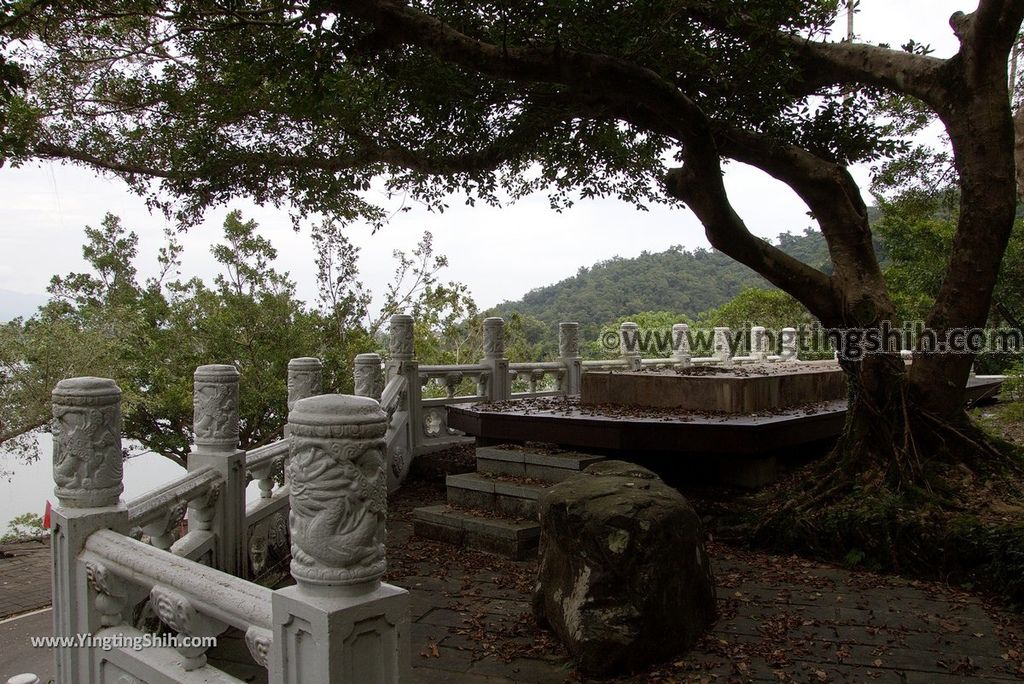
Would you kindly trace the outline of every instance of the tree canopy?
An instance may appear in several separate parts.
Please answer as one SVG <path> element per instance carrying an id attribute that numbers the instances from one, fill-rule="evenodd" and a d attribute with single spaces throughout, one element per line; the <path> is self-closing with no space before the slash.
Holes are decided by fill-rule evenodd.
<path id="1" fill-rule="evenodd" d="M 188 223 L 205 209 L 243 192 L 261 202 L 290 203 L 298 217 L 317 210 L 337 219 L 384 222 L 389 210 L 364 192 L 374 177 L 384 177 L 387 191 L 442 210 L 453 193 L 491 203 L 544 188 L 557 208 L 582 197 L 617 196 L 642 208 L 653 202 L 684 204 L 700 218 L 713 245 L 791 294 L 828 325 L 865 325 L 895 313 L 872 248 L 866 206 L 845 167 L 852 162 L 881 159 L 905 148 L 905 136 L 931 114 L 940 118 L 949 136 L 963 194 L 951 259 L 928 319 L 933 328 L 982 324 L 1009 233 L 1015 201 L 1013 139 L 1006 61 L 1024 15 L 1024 0 L 980 0 L 975 11 L 950 18 L 962 49 L 950 59 L 937 59 L 911 40 L 902 50 L 826 38 L 840 4 L 833 0 L 759 0 L 755 2 L 479 2 L 369 0 L 300 2 L 269 0 L 224 5 L 202 2 L 33 2 L 4 4 L 3 157 L 14 163 L 38 157 L 80 161 L 117 174 Z M 828 275 L 754 236 L 733 209 L 722 181 L 723 158 L 750 163 L 791 186 L 807 204 L 828 242 L 834 270 Z M 920 400 L 945 416 L 955 411 L 970 360 L 925 359 L 910 372 Z"/>
<path id="2" fill-rule="evenodd" d="M 583 197 L 617 197 L 642 209 L 655 202 L 684 207 L 700 219 L 710 244 L 788 294 L 828 328 L 866 328 L 897 318 L 898 310 L 875 251 L 869 211 L 848 165 L 912 154 L 909 137 L 934 119 L 948 137 L 957 194 L 945 267 L 935 284 L 923 323 L 937 334 L 985 325 L 1012 229 L 1017 201 L 1014 116 L 1008 64 L 1024 18 L 1024 0 L 977 0 L 973 11 L 948 18 L 960 49 L 944 60 L 911 40 L 899 48 L 828 38 L 840 4 L 837 0 L 646 0 L 642 2 L 389 0 L 253 0 L 231 3 L 153 0 L 8 1 L 0 5 L 4 62 L 0 92 L 1 158 L 13 164 L 40 158 L 80 162 L 117 175 L 186 224 L 239 194 L 293 208 L 295 220 L 322 211 L 333 231 L 356 219 L 382 226 L 391 212 L 417 202 L 442 212 L 451 199 L 493 203 L 543 189 L 558 210 Z M 970 430 L 962 406 L 972 355 L 917 353 L 911 366 L 889 350 L 857 360 L 844 359 L 852 397 L 842 441 L 806 491 L 764 522 L 775 530 L 817 532 L 819 521 L 800 518 L 823 501 L 857 502 L 863 482 L 874 482 L 881 497 L 946 489 L 961 468 L 1015 467 Z M 722 177 L 729 160 L 750 164 L 789 186 L 805 203 L 827 243 L 831 267 L 827 272 L 756 236 L 734 208 Z M 368 193 L 378 177 L 386 192 Z"/>

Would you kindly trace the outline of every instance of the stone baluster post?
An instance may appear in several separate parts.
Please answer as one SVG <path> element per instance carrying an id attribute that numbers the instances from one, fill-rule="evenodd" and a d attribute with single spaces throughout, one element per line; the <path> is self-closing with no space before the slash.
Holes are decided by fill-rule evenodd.
<path id="1" fill-rule="evenodd" d="M 714 327 L 714 337 L 712 355 L 721 365 L 732 365 L 731 357 L 730 344 L 731 330 L 727 327 Z"/>
<path id="2" fill-rule="evenodd" d="M 298 401 L 290 413 L 291 439 L 289 463 L 292 556 L 291 573 L 298 584 L 274 592 L 272 603 L 273 639 L 269 665 L 269 681 L 291 684 L 310 682 L 396 682 L 410 676 L 408 592 L 380 582 L 386 568 L 385 535 L 387 477 L 384 471 L 386 417 L 377 402 L 369 398 L 339 395 L 323 395 Z"/>
<path id="3" fill-rule="evenodd" d="M 675 364 L 681 367 L 686 368 L 691 366 L 691 352 L 689 334 L 689 326 L 686 324 L 674 324 L 672 328 L 673 360 Z"/>
<path id="4" fill-rule="evenodd" d="M 405 438 L 406 444 L 397 444 L 392 448 L 401 450 L 406 469 L 424 438 L 422 423 L 422 386 L 419 378 L 418 363 L 415 357 L 414 332 L 414 321 L 411 316 L 404 314 L 395 314 L 390 319 L 389 342 L 389 354 L 385 366 L 386 383 L 398 375 L 405 376 L 407 383 L 403 401 L 398 408 L 398 412 L 407 411 L 409 428 Z"/>
<path id="5" fill-rule="evenodd" d="M 364 353 L 356 356 L 354 360 L 353 372 L 354 378 L 354 394 L 358 396 L 369 397 L 379 401 L 384 387 L 381 366 L 381 356 L 375 353 Z"/>
<path id="6" fill-rule="evenodd" d="M 301 357 L 290 360 L 288 366 L 288 377 L 287 382 L 288 394 L 287 405 L 290 412 L 296 402 L 307 397 L 319 395 L 322 391 L 322 379 L 323 365 L 319 358 L 311 357 Z"/>
<path id="7" fill-rule="evenodd" d="M 753 326 L 751 329 L 751 337 L 750 356 L 757 361 L 765 361 L 769 355 L 768 346 L 768 340 L 765 327 L 761 326 Z"/>
<path id="8" fill-rule="evenodd" d="M 199 528 L 211 531 L 215 536 L 213 567 L 238 577 L 245 577 L 246 562 L 245 491 L 246 485 L 245 452 L 239 449 L 239 373 L 233 365 L 203 365 L 194 372 L 194 424 L 195 444 L 188 458 L 188 469 L 192 471 L 207 466 L 213 467 L 223 478 L 223 489 L 216 498 L 195 502 L 190 506 L 188 517 L 190 526 L 196 520 Z"/>
<path id="9" fill-rule="evenodd" d="M 488 384 L 488 396 L 490 401 L 503 401 L 511 398 L 512 382 L 509 372 L 509 363 L 505 356 L 504 327 L 504 320 L 499 317 L 489 317 L 483 321 L 483 345 L 484 357 L 480 363 L 490 368 L 490 378 Z"/>
<path id="10" fill-rule="evenodd" d="M 71 638 L 120 622 L 120 602 L 125 594 L 101 579 L 107 577 L 106 568 L 97 564 L 80 562 L 79 557 L 89 536 L 97 530 L 109 529 L 125 534 L 129 531 L 127 507 L 119 500 L 123 489 L 123 456 L 121 446 L 121 392 L 113 380 L 87 377 L 59 381 L 52 393 L 53 475 L 58 503 L 51 513 L 53 636 Z M 54 651 L 57 682 L 91 682 L 90 650 L 79 648 L 59 648 Z"/>
<path id="11" fill-rule="evenodd" d="M 559 327 L 559 358 L 565 369 L 562 378 L 562 393 L 568 396 L 579 395 L 581 389 L 582 363 L 579 346 L 579 322 L 560 322 Z"/>
<path id="12" fill-rule="evenodd" d="M 781 345 L 780 360 L 784 362 L 794 362 L 798 360 L 798 338 L 797 329 L 788 326 L 781 331 Z"/>
<path id="13" fill-rule="evenodd" d="M 632 371 L 638 371 L 641 367 L 642 351 L 640 347 L 640 338 L 638 325 L 633 322 L 625 322 L 620 325 L 619 335 L 620 351 L 620 356 L 626 363 L 627 370 Z"/>

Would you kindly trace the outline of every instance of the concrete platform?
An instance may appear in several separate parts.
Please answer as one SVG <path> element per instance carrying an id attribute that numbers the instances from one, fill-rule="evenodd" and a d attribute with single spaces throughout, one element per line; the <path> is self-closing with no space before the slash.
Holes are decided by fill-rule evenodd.
<path id="1" fill-rule="evenodd" d="M 582 405 L 578 400 L 553 397 L 489 404 L 454 405 L 448 407 L 448 426 L 485 440 L 516 442 L 537 441 L 578 448 L 628 452 L 650 452 L 670 454 L 677 457 L 716 455 L 760 456 L 834 438 L 840 434 L 846 417 L 847 399 L 835 400 L 814 405 L 746 415 L 702 413 L 668 409 L 634 409 L 627 407 Z M 971 378 L 966 397 L 972 401 L 995 395 L 1003 380 L 995 378 Z"/>
<path id="2" fill-rule="evenodd" d="M 760 364 L 727 368 L 691 368 L 682 373 L 672 370 L 625 372 L 621 371 L 589 372 L 582 376 L 581 405 L 612 405 L 711 411 L 733 414 L 745 414 L 847 398 L 847 384 L 845 372 L 834 362 L 785 363 Z"/>

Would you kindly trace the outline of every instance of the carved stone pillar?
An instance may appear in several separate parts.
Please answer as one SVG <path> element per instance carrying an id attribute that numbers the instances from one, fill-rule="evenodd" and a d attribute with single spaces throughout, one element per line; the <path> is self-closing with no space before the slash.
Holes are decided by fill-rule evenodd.
<path id="1" fill-rule="evenodd" d="M 484 357 L 480 364 L 490 367 L 490 377 L 487 385 L 489 401 L 503 401 L 511 398 L 512 386 L 511 378 L 509 374 L 509 363 L 505 356 L 504 321 L 501 317 L 489 317 L 483 321 L 483 347 Z"/>
<path id="2" fill-rule="evenodd" d="M 485 358 L 491 359 L 496 358 L 504 358 L 505 352 L 504 329 L 504 320 L 499 317 L 489 317 L 483 321 L 483 349 Z"/>
<path id="3" fill-rule="evenodd" d="M 239 449 L 239 373 L 232 365 L 206 365 L 198 367 L 194 375 L 194 423 L 195 445 L 188 458 L 188 470 L 193 471 L 209 464 L 225 478 L 221 495 L 212 500 L 193 502 L 189 511 L 189 521 L 202 520 L 204 526 L 216 536 L 212 566 L 239 577 L 245 577 L 246 538 L 245 517 L 245 452 Z M 212 503 L 213 511 L 198 508 Z"/>
<path id="4" fill-rule="evenodd" d="M 732 354 L 730 348 L 730 344 L 731 330 L 727 327 L 714 327 L 714 338 L 712 355 L 721 365 L 731 365 L 731 360 Z"/>
<path id="5" fill-rule="evenodd" d="M 619 333 L 620 355 L 627 365 L 627 370 L 632 371 L 640 370 L 642 357 L 641 342 L 638 325 L 633 322 L 625 322 L 620 325 Z"/>
<path id="6" fill-rule="evenodd" d="M 399 405 L 395 411 L 393 421 L 395 425 L 402 426 L 396 435 L 389 448 L 393 458 L 397 456 L 402 465 L 392 477 L 392 486 L 397 486 L 398 480 L 404 477 L 424 438 L 422 423 L 421 383 L 419 379 L 418 366 L 415 356 L 413 318 L 405 314 L 396 314 L 390 318 L 389 345 L 389 356 L 385 363 L 385 385 L 398 375 L 404 376 L 406 380 L 406 391 L 401 395 Z"/>
<path id="7" fill-rule="evenodd" d="M 384 529 L 386 514 L 386 478 L 384 470 L 384 438 L 387 418 L 376 401 L 368 398 L 339 395 L 322 395 L 299 401 L 288 416 L 292 432 L 288 469 L 291 486 L 291 506 L 290 521 L 293 556 L 291 568 L 296 581 L 304 585 L 347 585 L 379 582 L 385 568 Z"/>
<path id="8" fill-rule="evenodd" d="M 322 363 L 319 359 L 311 357 L 302 357 L 289 360 L 288 368 L 288 396 L 287 405 L 290 412 L 297 400 L 320 394 L 322 390 Z"/>
<path id="9" fill-rule="evenodd" d="M 691 366 L 691 360 L 690 333 L 688 324 L 673 324 L 672 329 L 673 359 L 675 364 L 685 368 Z"/>
<path id="10" fill-rule="evenodd" d="M 759 361 L 765 361 L 769 355 L 768 344 L 768 340 L 766 330 L 763 326 L 753 326 L 751 329 L 751 335 L 750 356 Z"/>
<path id="11" fill-rule="evenodd" d="M 559 357 L 566 370 L 562 376 L 562 390 L 565 395 L 570 396 L 578 395 L 580 390 L 582 371 L 582 361 L 580 356 L 579 339 L 579 322 L 560 322 L 559 327 Z"/>
<path id="12" fill-rule="evenodd" d="M 52 584 L 54 636 L 74 638 L 78 634 L 91 633 L 114 621 L 120 608 L 102 598 L 97 584 L 90 581 L 90 570 L 78 561 L 87 539 L 97 530 L 108 529 L 127 534 L 129 526 L 127 509 L 119 499 L 123 488 L 123 457 L 121 447 L 121 393 L 114 380 L 86 377 L 64 380 L 58 383 L 52 394 L 54 448 L 53 471 L 58 506 L 51 511 L 51 546 L 53 558 Z M 88 649 L 59 648 L 54 650 L 57 681 L 90 681 Z"/>
<path id="13" fill-rule="evenodd" d="M 409 673 L 409 620 L 407 591 L 380 582 L 385 570 L 386 474 L 384 470 L 386 416 L 371 398 L 339 395 L 323 395 L 299 401 L 290 413 L 291 449 L 288 465 L 291 509 L 289 521 L 292 545 L 291 573 L 298 584 L 273 593 L 273 647 L 270 654 L 270 680 L 288 683 L 320 681 L 397 681 Z"/>
<path id="14" fill-rule="evenodd" d="M 358 396 L 369 397 L 379 401 L 384 388 L 381 367 L 381 356 L 375 353 L 364 353 L 356 356 L 353 363 L 354 386 L 354 394 Z"/>
<path id="15" fill-rule="evenodd" d="M 408 361 L 415 359 L 414 332 L 414 321 L 412 317 L 406 314 L 396 314 L 390 318 L 389 341 L 389 358 L 396 361 Z"/>
<path id="16" fill-rule="evenodd" d="M 121 448 L 121 392 L 113 380 L 98 378 L 83 377 L 64 380 L 58 383 L 52 394 L 54 452 L 53 473 L 56 486 L 54 492 L 61 506 L 77 508 L 105 507 L 116 505 L 123 490 L 123 454 Z"/>
<path id="17" fill-rule="evenodd" d="M 788 326 L 781 331 L 781 347 L 780 360 L 787 362 L 794 362 L 798 360 L 798 338 L 797 329 Z"/>

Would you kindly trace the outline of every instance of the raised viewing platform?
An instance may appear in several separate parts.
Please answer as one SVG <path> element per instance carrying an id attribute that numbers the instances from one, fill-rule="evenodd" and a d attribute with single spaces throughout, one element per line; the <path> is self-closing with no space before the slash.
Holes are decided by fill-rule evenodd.
<path id="1" fill-rule="evenodd" d="M 448 407 L 448 425 L 486 441 L 547 442 L 577 448 L 670 453 L 681 456 L 707 454 L 757 455 L 764 454 L 836 437 L 843 428 L 848 402 L 845 398 L 740 414 L 704 410 L 657 408 L 619 404 L 592 404 L 573 397 L 539 398 L 453 406 Z M 971 402 L 994 396 L 1002 383 L 1002 377 L 975 377 L 970 379 L 966 397 Z"/>

